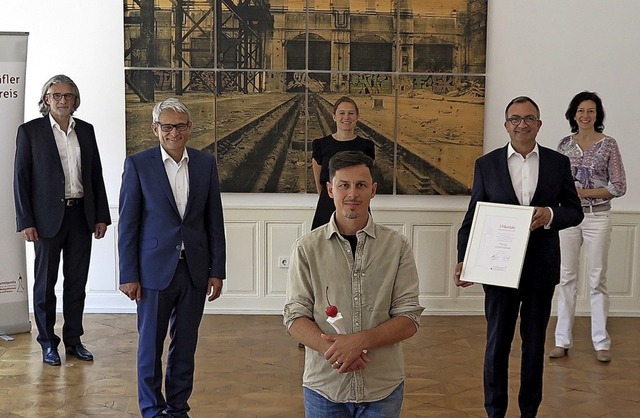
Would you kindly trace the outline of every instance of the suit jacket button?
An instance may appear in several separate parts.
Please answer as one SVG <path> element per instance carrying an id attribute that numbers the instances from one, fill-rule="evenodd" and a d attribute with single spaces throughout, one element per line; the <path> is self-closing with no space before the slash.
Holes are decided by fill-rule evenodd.
<path id="1" fill-rule="evenodd" d="M 176 248 L 176 250 L 180 251 L 181 250 L 181 246 L 179 245 L 177 245 Z"/>

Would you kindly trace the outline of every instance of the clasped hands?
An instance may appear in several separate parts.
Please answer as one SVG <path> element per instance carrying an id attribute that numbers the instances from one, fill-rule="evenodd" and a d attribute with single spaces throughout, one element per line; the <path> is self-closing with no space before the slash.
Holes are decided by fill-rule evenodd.
<path id="1" fill-rule="evenodd" d="M 366 365 L 370 360 L 366 352 L 362 338 L 357 334 L 343 334 L 333 335 L 321 334 L 321 338 L 326 342 L 331 344 L 324 354 L 325 359 L 331 364 L 331 367 L 335 369 L 340 373 L 345 373 L 362 370 L 366 367 Z"/>

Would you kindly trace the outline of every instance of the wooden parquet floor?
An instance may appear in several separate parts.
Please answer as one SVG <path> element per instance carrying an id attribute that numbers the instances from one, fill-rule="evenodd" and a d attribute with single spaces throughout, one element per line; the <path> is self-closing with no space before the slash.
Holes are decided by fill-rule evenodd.
<path id="1" fill-rule="evenodd" d="M 83 341 L 97 358 L 93 363 L 80 362 L 61 353 L 63 364 L 59 367 L 45 366 L 41 360 L 41 350 L 35 339 L 36 332 L 14 335 L 15 341 L 0 341 L 0 418 L 37 417 L 138 417 L 135 352 L 137 342 L 136 317 L 132 314 L 86 314 L 85 319 L 86 334 Z M 301 378 L 304 353 L 290 337 L 286 336 L 279 316 L 205 315 L 200 330 L 194 392 L 190 401 L 192 417 L 232 418 L 255 417 L 303 417 Z M 418 334 L 404 343 L 407 374 L 403 418 L 432 417 L 484 417 L 482 386 L 482 362 L 484 346 L 484 319 L 480 317 L 449 316 L 426 316 Z M 577 318 L 575 329 L 576 345 L 564 359 L 546 360 L 544 397 L 539 417 L 640 417 L 640 318 L 610 318 L 609 329 L 614 341 L 612 351 L 613 361 L 608 364 L 597 363 L 589 339 L 589 318 Z M 511 358 L 512 372 L 509 417 L 518 417 L 516 395 L 519 384 L 519 341 L 517 337 Z M 552 318 L 548 332 L 548 350 L 553 346 L 552 332 L 556 321 Z"/>

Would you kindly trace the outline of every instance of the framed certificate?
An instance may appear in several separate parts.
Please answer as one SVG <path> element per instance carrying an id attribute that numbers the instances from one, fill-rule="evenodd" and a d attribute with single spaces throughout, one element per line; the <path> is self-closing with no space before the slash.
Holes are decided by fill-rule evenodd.
<path id="1" fill-rule="evenodd" d="M 461 273 L 460 279 L 465 281 L 514 288 L 518 287 L 529 237 L 529 229 L 535 208 L 531 206 L 526 206 L 490 203 L 486 202 L 477 202 Z"/>

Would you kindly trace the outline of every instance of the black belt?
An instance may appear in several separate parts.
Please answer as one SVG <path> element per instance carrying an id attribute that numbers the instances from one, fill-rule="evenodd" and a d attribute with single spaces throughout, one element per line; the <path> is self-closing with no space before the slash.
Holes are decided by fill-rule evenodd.
<path id="1" fill-rule="evenodd" d="M 66 206 L 77 206 L 81 204 L 82 202 L 82 198 L 73 198 L 69 199 L 64 199 L 65 205 Z"/>

